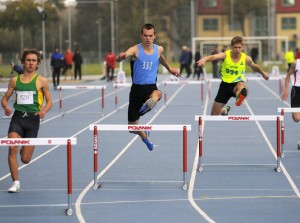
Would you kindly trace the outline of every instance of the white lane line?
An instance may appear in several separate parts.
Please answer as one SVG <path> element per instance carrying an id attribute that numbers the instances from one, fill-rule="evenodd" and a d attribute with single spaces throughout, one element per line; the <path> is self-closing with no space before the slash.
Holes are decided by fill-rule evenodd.
<path id="1" fill-rule="evenodd" d="M 193 196 L 193 194 L 195 182 L 197 172 L 198 160 L 199 156 L 198 155 L 198 149 L 196 149 L 196 152 L 193 165 L 190 181 L 188 191 L 188 199 L 191 204 L 194 208 L 207 222 L 211 223 L 215 223 L 215 221 L 211 218 L 199 207 L 195 201 L 195 199 Z M 208 106 L 209 96 L 207 92 L 205 103 L 204 106 L 203 114 L 206 114 Z M 202 130 L 204 133 L 205 122 L 203 122 L 202 126 Z M 209 84 L 208 88 L 211 88 L 212 83 L 210 81 Z M 198 141 L 196 148 L 199 148 L 199 143 Z"/>
<path id="2" fill-rule="evenodd" d="M 79 196 L 75 203 L 76 215 L 80 223 L 85 223 L 85 220 L 82 214 L 81 207 L 82 200 L 91 187 L 92 187 L 94 183 L 93 179 L 82 192 Z M 137 140 L 139 136 L 135 136 L 121 151 L 107 166 L 103 169 L 97 177 L 97 181 L 98 180 L 109 170 L 111 166 L 115 164 L 118 159 L 122 156 L 133 143 L 133 142 Z M 167 104 L 162 106 L 155 114 L 150 120 L 147 124 L 147 125 L 152 123 L 155 119 L 166 107 L 175 97 L 182 89 L 185 86 L 183 85 L 181 86 L 180 86 L 168 101 Z M 95 125 L 97 123 L 96 121 Z"/>
<path id="3" fill-rule="evenodd" d="M 295 198 L 299 199 L 298 198 L 297 196 L 281 196 L 272 195 L 268 196 L 226 196 L 218 197 L 206 196 L 202 196 L 194 200 L 199 201 L 220 200 L 227 200 L 246 199 L 267 199 L 265 198 L 274 199 Z M 156 202 L 154 203 L 163 202 L 185 202 L 189 199 L 183 198 L 181 199 L 163 199 L 143 200 L 127 200 L 119 201 L 121 200 L 115 201 L 111 201 L 91 202 L 84 202 L 80 204 L 82 205 L 92 205 L 111 204 L 132 203 L 151 203 Z M 47 207 L 58 207 L 65 206 L 69 205 L 67 203 L 63 204 L 46 204 L 26 205 L 0 205 L 0 208 L 16 208 Z"/>
<path id="4" fill-rule="evenodd" d="M 295 193 L 298 197 L 299 199 L 300 197 L 300 193 L 296 185 L 289 174 L 282 162 L 281 162 L 280 166 L 284 174 L 288 181 Z M 271 144 L 263 129 L 258 121 L 255 121 L 255 122 L 259 129 L 266 142 L 267 143 L 269 148 L 275 159 L 277 159 L 277 155 L 275 151 L 276 151 Z M 251 114 L 251 115 L 255 115 L 254 114 L 252 110 L 247 101 L 245 101 L 245 106 L 246 104 L 247 108 Z"/>
<path id="5" fill-rule="evenodd" d="M 256 82 L 266 89 L 268 91 L 273 95 L 279 100 L 283 102 L 285 104 L 289 106 L 291 105 L 286 101 L 282 101 L 280 96 L 268 86 L 264 83 L 266 82 L 257 81 Z"/>

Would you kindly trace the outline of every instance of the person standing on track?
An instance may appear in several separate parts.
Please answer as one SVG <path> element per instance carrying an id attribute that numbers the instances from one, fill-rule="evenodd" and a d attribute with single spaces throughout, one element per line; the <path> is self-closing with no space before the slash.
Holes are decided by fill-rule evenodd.
<path id="1" fill-rule="evenodd" d="M 122 52 L 117 55 L 116 61 L 119 62 L 129 57 L 133 60 L 132 84 L 129 98 L 128 119 L 128 125 L 137 125 L 139 122 L 139 118 L 153 109 L 156 104 L 160 99 L 162 95 L 161 91 L 156 86 L 158 69 L 160 63 L 172 74 L 177 77 L 180 77 L 178 69 L 170 67 L 168 63 L 162 54 L 164 50 L 162 46 L 157 45 L 153 43 L 157 35 L 156 34 L 154 25 L 150 24 L 145 24 L 141 30 L 141 36 L 142 42 L 129 48 L 126 52 Z M 153 143 L 148 140 L 149 132 L 141 131 L 130 131 L 130 133 L 138 134 L 142 139 L 142 140 L 151 152 L 153 149 Z"/>
<path id="2" fill-rule="evenodd" d="M 4 110 L 6 116 L 11 116 L 12 111 L 8 104 L 9 99 L 15 91 L 16 93 L 16 100 L 13 106 L 15 110 L 11 120 L 8 132 L 8 138 L 37 138 L 40 123 L 40 119 L 43 119 L 45 115 L 52 107 L 52 102 L 47 79 L 36 73 L 36 71 L 41 61 L 41 56 L 39 51 L 35 49 L 25 49 L 21 58 L 21 61 L 24 68 L 24 73 L 12 78 L 11 79 L 8 84 L 8 88 L 2 99 L 1 104 Z M 8 162 L 13 182 L 12 186 L 7 191 L 13 193 L 19 192 L 20 188 L 20 185 L 18 173 L 18 163 L 17 158 L 18 150 L 18 146 L 12 145 L 14 146 L 9 146 L 8 158 Z M 30 161 L 34 151 L 35 146 L 32 145 L 28 146 L 22 146 L 21 151 L 20 149 L 21 160 L 24 164 L 28 164 Z M 43 106 L 44 98 L 46 101 L 44 108 Z"/>
<path id="3" fill-rule="evenodd" d="M 244 42 L 243 38 L 239 36 L 234 36 L 231 41 L 231 50 L 208 56 L 201 59 L 197 62 L 197 66 L 204 66 L 206 62 L 217 60 L 223 60 L 220 69 L 221 75 L 222 80 L 217 94 L 211 110 L 211 115 L 227 115 L 230 109 L 229 105 L 225 106 L 231 97 L 236 97 L 236 106 L 240 106 L 247 95 L 248 90 L 244 82 L 244 76 L 246 69 L 246 65 L 250 66 L 253 70 L 261 74 L 265 80 L 269 80 L 269 75 L 265 72 L 264 72 L 260 66 L 254 63 L 251 57 L 242 52 L 244 46 Z"/>

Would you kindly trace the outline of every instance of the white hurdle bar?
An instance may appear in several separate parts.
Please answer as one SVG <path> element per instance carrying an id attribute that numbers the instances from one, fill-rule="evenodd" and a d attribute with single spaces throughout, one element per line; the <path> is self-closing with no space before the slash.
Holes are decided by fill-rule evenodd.
<path id="1" fill-rule="evenodd" d="M 300 108 L 292 107 L 279 107 L 278 109 L 278 113 L 279 111 L 284 118 L 285 113 L 289 113 L 300 112 Z M 284 134 L 285 136 L 284 129 L 284 125 L 285 127 L 284 120 L 281 125 L 282 125 L 281 130 L 281 137 L 284 145 Z M 282 157 L 284 157 L 284 153 L 283 152 Z"/>
<path id="2" fill-rule="evenodd" d="M 185 84 L 200 85 L 201 88 L 200 89 L 201 102 L 203 103 L 204 97 L 204 86 L 205 82 L 204 80 L 194 81 L 186 81 L 180 80 L 178 81 L 174 80 L 176 81 L 164 81 L 162 82 L 164 86 L 164 105 L 166 105 L 167 101 L 167 85 L 172 85 Z"/>
<path id="3" fill-rule="evenodd" d="M 115 109 L 118 110 L 118 88 L 121 87 L 129 87 L 133 84 L 131 83 L 116 83 L 118 82 L 114 83 L 113 85 L 115 89 Z"/>
<path id="4" fill-rule="evenodd" d="M 77 138 L 0 138 L 0 146 L 18 146 L 49 145 L 47 146 L 56 145 L 67 145 L 67 184 L 68 190 L 67 188 L 68 194 L 68 208 L 66 212 L 69 216 L 73 214 L 72 205 L 72 145 L 76 145 L 77 143 Z"/>
<path id="5" fill-rule="evenodd" d="M 272 121 L 276 122 L 277 132 L 277 165 L 274 169 L 278 172 L 282 171 L 280 165 L 281 161 L 280 132 L 280 122 L 283 122 L 283 116 L 277 116 L 257 115 L 253 115 L 249 116 L 245 115 L 235 116 L 207 116 L 203 115 L 205 116 L 195 116 L 195 121 L 198 121 L 199 131 L 198 129 L 199 145 L 199 156 L 198 167 L 198 171 L 201 172 L 203 171 L 202 162 L 201 160 L 203 155 L 203 130 L 202 126 L 203 121 L 235 121 L 233 122 L 242 121 Z"/>
<path id="6" fill-rule="evenodd" d="M 104 85 L 59 85 L 58 87 L 59 91 L 60 107 L 60 113 L 63 117 L 62 106 L 62 90 L 65 89 L 69 89 L 86 90 L 97 89 L 101 89 L 102 101 L 101 105 L 102 109 L 102 117 L 104 114 L 104 89 L 106 89 L 106 86 Z"/>
<path id="7" fill-rule="evenodd" d="M 96 190 L 100 188 L 101 186 L 102 185 L 97 183 L 98 161 L 98 131 L 183 131 L 183 185 L 182 189 L 186 191 L 188 187 L 187 180 L 187 131 L 191 131 L 191 125 L 93 125 L 93 124 L 89 126 L 89 129 L 94 131 L 94 184 L 93 189 Z"/>

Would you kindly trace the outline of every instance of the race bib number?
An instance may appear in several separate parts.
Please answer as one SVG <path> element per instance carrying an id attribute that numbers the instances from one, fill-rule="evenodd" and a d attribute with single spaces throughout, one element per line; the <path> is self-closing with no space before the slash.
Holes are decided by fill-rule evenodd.
<path id="1" fill-rule="evenodd" d="M 145 70 L 151 70 L 152 68 L 152 62 L 147 61 L 143 61 L 142 69 Z"/>
<path id="2" fill-rule="evenodd" d="M 33 96 L 35 92 L 33 91 L 18 91 L 17 94 L 17 104 L 32 104 L 34 103 Z"/>

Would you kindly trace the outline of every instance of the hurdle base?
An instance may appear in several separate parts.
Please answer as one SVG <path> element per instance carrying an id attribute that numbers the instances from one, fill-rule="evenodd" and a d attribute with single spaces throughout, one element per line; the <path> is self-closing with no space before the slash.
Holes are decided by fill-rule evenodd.
<path id="1" fill-rule="evenodd" d="M 204 170 L 202 166 L 198 166 L 198 172 L 203 172 Z"/>
<path id="2" fill-rule="evenodd" d="M 188 184 L 186 183 L 185 182 L 182 188 L 183 190 L 187 190 L 188 188 Z"/>
<path id="3" fill-rule="evenodd" d="M 69 209 L 66 210 L 66 214 L 69 216 L 71 216 L 73 214 L 73 210 L 69 208 Z"/>
<path id="4" fill-rule="evenodd" d="M 97 183 L 93 185 L 93 189 L 96 190 L 100 189 L 102 186 L 103 185 Z"/>

